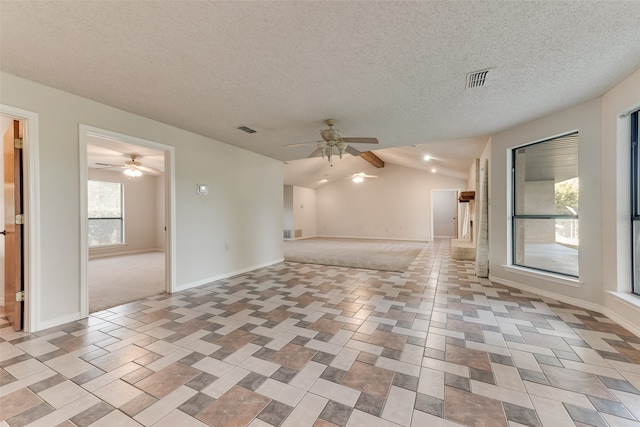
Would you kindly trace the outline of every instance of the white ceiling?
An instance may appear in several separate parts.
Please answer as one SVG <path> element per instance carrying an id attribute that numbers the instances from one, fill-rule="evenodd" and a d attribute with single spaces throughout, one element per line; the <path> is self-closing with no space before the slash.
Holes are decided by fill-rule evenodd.
<path id="1" fill-rule="evenodd" d="M 283 148 L 285 144 L 318 140 L 326 118 L 334 118 L 345 136 L 378 137 L 380 146 L 358 145 L 357 149 L 407 147 L 441 141 L 465 143 L 601 95 L 640 66 L 640 2 L 636 1 L 414 1 L 338 2 L 319 1 L 75 2 L 0 2 L 0 68 L 4 71 L 235 145 L 280 160 L 304 159 L 313 149 L 313 145 Z M 466 73 L 491 67 L 488 86 L 465 91 Z M 409 155 L 411 147 L 399 153 L 387 152 L 387 161 Z M 243 124 L 258 131 L 250 135 L 236 129 Z"/>
<path id="2" fill-rule="evenodd" d="M 112 170 L 124 169 L 124 162 L 130 160 L 132 155 L 136 156 L 136 161 L 139 161 L 143 166 L 157 169 L 160 172 L 164 172 L 164 152 L 107 138 L 103 138 L 92 135 L 87 135 L 87 164 L 88 168 L 92 168 Z M 116 166 L 109 168 L 95 163 L 102 163 Z M 141 170 L 144 174 L 157 175 L 153 173 L 148 173 L 144 170 Z"/>

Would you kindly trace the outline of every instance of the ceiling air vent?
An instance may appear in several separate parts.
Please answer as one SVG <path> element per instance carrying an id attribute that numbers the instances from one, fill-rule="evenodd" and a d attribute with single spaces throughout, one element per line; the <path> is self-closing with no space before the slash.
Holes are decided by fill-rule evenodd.
<path id="1" fill-rule="evenodd" d="M 250 134 L 256 133 L 257 131 L 246 126 L 240 126 L 236 129 L 238 129 Z"/>
<path id="2" fill-rule="evenodd" d="M 487 84 L 489 71 L 492 69 L 487 69 L 473 72 L 467 74 L 466 85 L 466 89 L 471 89 L 485 86 Z"/>

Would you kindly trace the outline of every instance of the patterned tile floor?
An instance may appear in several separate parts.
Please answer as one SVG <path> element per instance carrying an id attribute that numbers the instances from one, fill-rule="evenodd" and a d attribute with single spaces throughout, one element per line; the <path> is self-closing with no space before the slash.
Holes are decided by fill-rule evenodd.
<path id="1" fill-rule="evenodd" d="M 640 340 L 602 315 L 475 278 L 473 263 L 450 260 L 447 240 L 429 243 L 405 274 L 288 263 L 283 263 L 172 295 L 162 295 L 99 312 L 87 319 L 33 334 L 12 331 L 3 320 L 0 324 L 0 426 L 225 426 L 370 426 L 552 426 L 640 426 Z"/>

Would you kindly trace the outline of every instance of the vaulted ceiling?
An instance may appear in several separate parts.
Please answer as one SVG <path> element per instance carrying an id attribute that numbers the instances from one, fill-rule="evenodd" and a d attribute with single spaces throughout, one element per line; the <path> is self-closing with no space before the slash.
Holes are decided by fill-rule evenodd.
<path id="1" fill-rule="evenodd" d="M 7 72 L 284 161 L 306 158 L 315 148 L 313 144 L 283 148 L 287 144 L 318 141 L 325 119 L 334 118 L 345 136 L 378 137 L 379 146 L 358 145 L 359 150 L 382 149 L 417 146 L 418 151 L 429 151 L 429 144 L 437 142 L 445 147 L 443 156 L 452 151 L 446 147 L 465 143 L 601 95 L 640 66 L 640 1 L 523 1 L 386 1 L 364 2 L 293 1 L 45 2 L 0 2 L 0 69 Z M 490 68 L 486 86 L 466 90 L 466 73 Z M 237 128 L 245 125 L 257 131 L 250 135 Z"/>

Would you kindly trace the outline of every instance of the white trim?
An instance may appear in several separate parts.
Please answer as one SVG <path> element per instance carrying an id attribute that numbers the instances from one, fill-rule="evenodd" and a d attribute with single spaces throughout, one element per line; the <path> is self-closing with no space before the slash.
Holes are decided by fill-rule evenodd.
<path id="1" fill-rule="evenodd" d="M 96 250 L 105 250 L 119 248 L 128 246 L 127 243 L 118 243 L 116 244 L 99 245 L 93 246 L 89 246 L 89 250 L 91 251 Z"/>
<path id="2" fill-rule="evenodd" d="M 398 238 L 391 237 L 381 236 L 383 237 L 369 236 L 365 237 L 361 236 L 351 236 L 329 235 L 317 235 L 312 237 L 306 237 L 295 239 L 283 239 L 286 240 L 297 240 L 316 237 L 319 238 L 333 238 L 350 239 L 373 240 L 381 240 L 400 241 L 423 242 L 430 242 L 434 239 L 420 239 Z"/>
<path id="3" fill-rule="evenodd" d="M 211 284 L 216 281 L 228 278 L 236 275 L 245 273 L 257 269 L 266 267 L 283 262 L 285 258 L 280 258 L 275 260 L 270 261 L 249 267 L 215 276 L 199 280 L 185 284 L 179 286 L 175 291 L 181 291 L 200 286 Z"/>
<path id="4" fill-rule="evenodd" d="M 624 304 L 636 310 L 640 309 L 640 296 L 637 296 L 630 293 L 612 291 L 608 291 L 608 293 L 614 296 Z"/>
<path id="5" fill-rule="evenodd" d="M 166 252 L 165 249 L 157 248 L 153 248 L 149 249 L 145 249 L 126 251 L 121 252 L 103 253 L 102 254 L 98 253 L 89 253 L 89 259 L 93 259 L 110 257 L 115 256 L 122 256 L 138 254 L 143 253 L 162 252 Z"/>
<path id="6" fill-rule="evenodd" d="M 38 330 L 43 330 L 79 320 L 82 318 L 79 312 L 75 313 L 44 321 L 40 323 L 40 329 Z"/>
<path id="7" fill-rule="evenodd" d="M 505 271 L 539 279 L 573 287 L 582 287 L 583 282 L 578 279 L 549 272 L 545 272 L 523 267 L 511 265 L 502 265 Z"/>
<path id="8" fill-rule="evenodd" d="M 601 313 L 640 338 L 640 326 L 632 323 L 621 317 L 616 313 L 608 308 L 598 304 L 592 303 L 571 297 L 539 289 L 531 286 L 525 285 L 490 275 L 489 280 L 493 282 L 549 298 L 565 303 L 589 310 Z M 616 293 L 610 292 L 617 297 Z"/>
<path id="9" fill-rule="evenodd" d="M 23 331 L 28 332 L 33 332 L 43 329 L 40 323 L 41 305 L 41 278 L 40 225 L 39 146 L 39 117 L 38 113 L 0 104 L 0 114 L 20 120 L 24 123 L 23 174 L 23 196 L 25 221 L 24 234 L 24 278 L 25 298 Z"/>
<path id="10" fill-rule="evenodd" d="M 175 265 L 176 261 L 175 234 L 176 227 L 175 210 L 175 147 L 127 135 L 82 124 L 79 124 L 79 156 L 80 196 L 80 252 L 81 256 L 80 263 L 80 315 L 82 319 L 89 316 L 89 309 L 87 275 L 89 255 L 88 243 L 86 238 L 87 232 L 87 188 L 87 135 L 96 135 L 100 137 L 142 146 L 161 151 L 165 154 L 165 199 L 167 234 L 166 245 L 166 291 L 171 293 L 176 291 L 176 270 Z"/>
<path id="11" fill-rule="evenodd" d="M 542 138 L 531 142 L 524 143 L 520 145 L 511 147 L 506 150 L 512 151 L 526 146 L 544 142 L 563 137 L 571 135 L 575 133 L 579 133 L 579 128 L 575 128 L 575 129 L 560 133 L 553 136 L 547 137 Z"/>
<path id="12" fill-rule="evenodd" d="M 4 300 L 4 298 L 0 298 L 0 306 L 4 307 L 5 298 Z"/>

